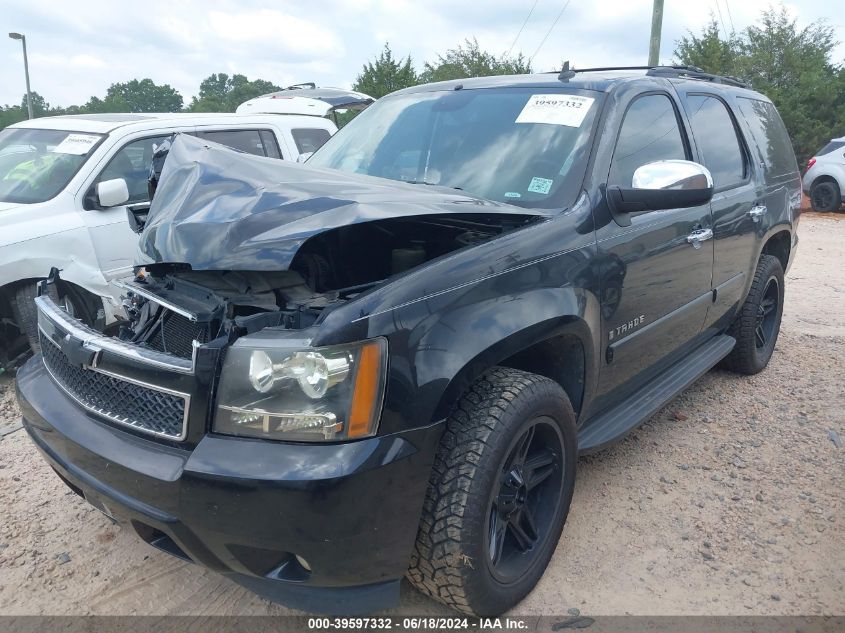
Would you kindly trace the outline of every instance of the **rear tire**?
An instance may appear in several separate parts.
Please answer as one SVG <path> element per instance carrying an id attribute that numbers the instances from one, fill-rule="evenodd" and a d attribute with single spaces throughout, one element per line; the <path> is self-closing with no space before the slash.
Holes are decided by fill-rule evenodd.
<path id="1" fill-rule="evenodd" d="M 812 184 L 810 195 L 810 200 L 813 210 L 820 212 L 827 212 L 838 211 L 842 204 L 841 192 L 837 183 L 830 181 L 825 181 Z"/>
<path id="2" fill-rule="evenodd" d="M 38 313 L 35 303 L 35 299 L 38 295 L 37 282 L 27 282 L 16 288 L 12 309 L 13 315 L 19 328 L 25 335 L 33 352 L 37 354 L 41 351 L 38 334 Z M 58 305 L 64 308 L 67 312 L 87 325 L 93 327 L 97 320 L 97 299 L 81 290 L 71 287 L 67 288 L 64 297 L 60 297 L 55 285 L 49 285 L 47 292 L 49 297 Z"/>
<path id="3" fill-rule="evenodd" d="M 780 260 L 772 255 L 762 255 L 758 263 L 750 291 L 740 311 L 728 332 L 732 336 L 737 340 L 736 346 L 723 362 L 723 366 L 732 371 L 747 375 L 757 374 L 766 367 L 773 353 L 779 332 L 782 317 L 784 300 L 784 273 Z"/>
<path id="4" fill-rule="evenodd" d="M 474 383 L 451 414 L 433 466 L 415 548 L 408 573 L 411 583 L 425 594 L 464 613 L 485 616 L 500 615 L 524 598 L 540 579 L 559 541 L 574 490 L 577 444 L 574 412 L 564 390 L 555 382 L 537 375 L 508 368 L 494 368 Z"/>

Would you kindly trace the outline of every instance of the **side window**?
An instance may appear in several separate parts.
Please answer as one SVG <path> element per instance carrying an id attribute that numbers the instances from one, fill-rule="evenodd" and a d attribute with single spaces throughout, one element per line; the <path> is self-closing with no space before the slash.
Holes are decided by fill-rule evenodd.
<path id="1" fill-rule="evenodd" d="M 836 141 L 832 141 L 816 152 L 815 156 L 818 157 L 826 155 L 845 148 L 845 141 L 838 140 Z"/>
<path id="2" fill-rule="evenodd" d="M 303 128 L 301 129 L 292 129 L 291 132 L 297 147 L 300 154 L 304 153 L 313 152 L 320 148 L 331 136 L 328 130 L 320 128 Z"/>
<path id="3" fill-rule="evenodd" d="M 126 181 L 129 193 L 128 204 L 144 202 L 149 201 L 148 188 L 148 177 L 153 154 L 155 147 L 171 136 L 167 135 L 141 139 L 129 143 L 121 148 L 111 159 L 98 177 L 95 183 L 118 178 L 122 178 Z"/>
<path id="4" fill-rule="evenodd" d="M 247 153 L 260 156 L 266 156 L 263 143 L 260 134 L 258 130 L 223 130 L 219 131 L 205 131 L 200 133 L 200 136 L 209 140 L 232 148 Z"/>
<path id="5" fill-rule="evenodd" d="M 674 104 L 668 96 L 663 94 L 653 94 L 637 98 L 628 109 L 622 124 L 612 159 L 608 184 L 630 187 L 634 171 L 642 165 L 659 160 L 678 159 L 686 159 L 687 155 Z"/>
<path id="6" fill-rule="evenodd" d="M 746 178 L 746 167 L 744 155 L 732 118 L 725 104 L 718 98 L 702 95 L 690 95 L 686 98 L 690 109 L 690 123 L 704 164 L 710 171 L 716 188 L 739 184 Z"/>
<path id="7" fill-rule="evenodd" d="M 774 106 L 770 103 L 750 98 L 741 97 L 736 99 L 741 112 L 748 125 L 767 178 L 771 178 L 797 173 L 798 169 L 790 139 L 783 123 Z"/>
<path id="8" fill-rule="evenodd" d="M 260 130 L 259 133 L 264 146 L 265 152 L 268 157 L 280 159 L 282 157 L 277 140 L 274 133 L 268 130 Z"/>

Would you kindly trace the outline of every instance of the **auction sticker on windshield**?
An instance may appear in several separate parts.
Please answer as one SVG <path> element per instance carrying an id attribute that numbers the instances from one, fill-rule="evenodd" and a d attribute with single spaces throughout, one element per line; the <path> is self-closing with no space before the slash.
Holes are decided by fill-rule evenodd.
<path id="1" fill-rule="evenodd" d="M 591 97 L 587 97 L 576 95 L 554 94 L 532 95 L 516 119 L 515 123 L 541 123 L 567 126 L 572 127 L 580 127 L 595 99 Z"/>
<path id="2" fill-rule="evenodd" d="M 96 135 L 81 134 L 71 133 L 50 151 L 50 152 L 77 155 L 84 155 L 99 141 L 100 137 Z"/>

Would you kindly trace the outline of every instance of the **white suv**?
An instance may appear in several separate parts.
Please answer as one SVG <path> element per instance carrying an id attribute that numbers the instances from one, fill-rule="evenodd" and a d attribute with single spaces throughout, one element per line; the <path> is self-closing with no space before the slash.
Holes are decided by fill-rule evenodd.
<path id="1" fill-rule="evenodd" d="M 247 114 L 106 114 L 48 117 L 19 123 L 0 131 L 0 371 L 27 352 L 30 344 L 37 348 L 37 323 L 32 300 L 36 293 L 36 280 L 46 277 L 53 266 L 61 270 L 62 287 L 59 298 L 67 310 L 99 329 L 115 322 L 119 306 L 119 291 L 109 281 L 130 274 L 138 236 L 130 229 L 126 211 L 149 205 L 147 180 L 154 147 L 175 132 L 188 133 L 253 154 L 292 160 L 315 150 L 338 129 L 331 120 L 317 116 L 266 114 L 251 112 Z"/>
<path id="2" fill-rule="evenodd" d="M 845 200 L 845 145 L 845 137 L 832 140 L 809 160 L 803 179 L 804 192 L 809 196 L 812 207 L 815 211 L 838 211 Z"/>

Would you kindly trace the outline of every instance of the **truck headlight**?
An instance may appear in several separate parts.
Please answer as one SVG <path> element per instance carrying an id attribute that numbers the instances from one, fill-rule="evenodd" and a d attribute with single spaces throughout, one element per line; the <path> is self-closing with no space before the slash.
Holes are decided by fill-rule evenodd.
<path id="1" fill-rule="evenodd" d="M 264 338 L 251 346 L 245 337 L 227 351 L 219 383 L 213 431 L 225 434 L 291 441 L 335 441 L 367 437 L 375 434 L 381 412 L 386 372 L 387 342 L 381 338 L 350 344 L 316 348 L 292 348 L 275 346 Z"/>

